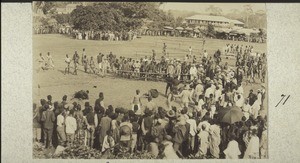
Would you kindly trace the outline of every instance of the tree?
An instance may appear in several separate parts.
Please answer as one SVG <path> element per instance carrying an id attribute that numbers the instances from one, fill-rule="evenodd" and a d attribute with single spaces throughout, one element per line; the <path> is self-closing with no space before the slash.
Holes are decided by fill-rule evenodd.
<path id="1" fill-rule="evenodd" d="M 213 6 L 215 5 L 210 5 L 206 10 L 207 13 L 208 11 L 210 15 L 217 16 L 222 15 L 222 11 L 223 12 L 221 8 L 217 7 Z"/>
<path id="2" fill-rule="evenodd" d="M 246 14 L 246 25 L 248 28 L 249 24 L 249 15 L 250 17 L 253 13 L 253 10 L 251 5 L 244 5 L 244 11 Z"/>
<path id="3" fill-rule="evenodd" d="M 66 24 L 66 23 L 70 24 L 71 22 L 71 18 L 70 14 L 58 14 L 52 17 L 55 19 L 56 19 L 59 24 Z"/>
<path id="4" fill-rule="evenodd" d="M 94 3 L 93 5 L 85 6 L 78 6 L 71 14 L 71 21 L 73 24 L 75 29 L 86 30 L 105 30 L 120 31 L 124 30 L 137 29 L 143 25 L 143 20 L 146 19 L 153 21 L 150 25 L 153 28 L 157 28 L 161 29 L 165 25 L 171 26 L 175 26 L 175 19 L 171 13 L 166 13 L 159 9 L 159 3 L 151 2 L 102 2 L 100 3 Z"/>
<path id="5" fill-rule="evenodd" d="M 42 8 L 43 11 L 45 15 L 46 14 L 54 7 L 54 2 L 44 2 L 44 4 Z"/>
<path id="6" fill-rule="evenodd" d="M 207 32 L 206 35 L 211 37 L 215 37 L 215 33 L 214 26 L 212 24 L 208 24 L 207 28 Z"/>

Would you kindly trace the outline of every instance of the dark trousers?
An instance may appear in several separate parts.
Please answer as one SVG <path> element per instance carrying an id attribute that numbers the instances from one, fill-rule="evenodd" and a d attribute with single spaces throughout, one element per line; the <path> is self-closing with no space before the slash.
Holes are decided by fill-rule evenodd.
<path id="1" fill-rule="evenodd" d="M 52 142 L 53 128 L 49 129 L 48 128 L 44 128 L 43 132 L 44 130 L 44 137 L 46 148 L 48 148 L 52 145 L 51 142 Z"/>
<path id="2" fill-rule="evenodd" d="M 166 96 L 169 88 L 171 91 L 172 87 L 172 84 L 168 83 L 167 84 L 165 94 Z"/>

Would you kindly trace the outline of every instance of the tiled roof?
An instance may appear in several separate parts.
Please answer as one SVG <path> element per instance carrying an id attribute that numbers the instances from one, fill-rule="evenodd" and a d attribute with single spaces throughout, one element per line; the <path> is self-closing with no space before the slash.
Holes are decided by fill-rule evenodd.
<path id="1" fill-rule="evenodd" d="M 218 16 L 204 15 L 195 15 L 193 16 L 188 17 L 185 19 L 190 20 L 198 20 L 211 21 L 224 22 L 228 22 L 228 24 L 231 20 L 222 16 Z"/>
<path id="2" fill-rule="evenodd" d="M 231 20 L 232 23 L 237 24 L 243 25 L 244 23 L 240 21 L 236 20 Z"/>

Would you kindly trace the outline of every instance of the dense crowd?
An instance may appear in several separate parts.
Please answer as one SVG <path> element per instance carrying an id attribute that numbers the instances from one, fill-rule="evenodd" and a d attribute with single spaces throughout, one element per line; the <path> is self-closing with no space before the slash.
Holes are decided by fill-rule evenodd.
<path id="1" fill-rule="evenodd" d="M 155 50 L 152 50 L 152 56 L 146 56 L 140 59 L 128 58 L 121 56 L 119 58 L 111 52 L 107 55 L 100 53 L 94 58 L 93 56 L 88 57 L 84 48 L 81 55 L 81 57 L 76 50 L 71 58 L 67 53 L 65 60 L 66 65 L 65 70 L 65 74 L 70 73 L 70 69 L 73 68 L 73 74 L 77 75 L 77 71 L 80 65 L 83 65 L 84 72 L 97 74 L 104 76 L 108 73 L 113 73 L 126 78 L 133 78 L 131 77 L 146 79 L 144 78 L 159 79 L 165 79 L 168 73 L 172 77 L 176 76 L 180 80 L 191 80 L 195 78 L 200 78 L 204 76 L 210 77 L 212 79 L 217 76 L 223 80 L 225 80 L 226 76 L 225 71 L 230 71 L 233 75 L 237 76 L 237 80 L 242 81 L 245 77 L 248 83 L 255 83 L 257 79 L 264 83 L 267 69 L 266 66 L 266 57 L 265 53 L 260 53 L 254 52 L 253 47 L 248 45 L 248 46 L 233 44 L 227 44 L 224 49 L 216 51 L 213 55 L 209 55 L 205 49 L 201 56 L 197 57 L 193 54 L 191 46 L 188 50 L 188 52 L 184 57 L 184 59 L 170 58 L 167 51 L 167 45 L 164 43 L 162 51 L 163 55 L 159 58 L 157 56 Z M 45 59 L 40 53 L 39 62 L 39 69 L 45 69 L 54 68 L 53 59 L 49 52 L 48 53 Z M 232 54 L 235 58 L 236 62 L 234 67 L 230 67 L 227 62 L 221 63 L 222 59 L 221 54 L 226 57 Z"/>
<path id="2" fill-rule="evenodd" d="M 114 107 L 110 105 L 106 105 L 103 92 L 99 92 L 99 98 L 95 101 L 90 101 L 88 97 L 88 91 L 83 91 L 86 101 L 83 107 L 75 102 L 70 103 L 66 95 L 62 98 L 62 102 L 53 102 L 51 95 L 47 96 L 47 100 L 41 99 L 39 106 L 34 105 L 34 141 L 43 142 L 46 148 L 59 145 L 66 146 L 72 146 L 74 139 L 83 140 L 82 145 L 98 149 L 102 152 L 113 151 L 118 144 L 123 147 L 129 152 L 146 151 L 158 158 L 174 159 L 179 158 L 220 158 L 235 159 L 240 158 L 249 159 L 268 158 L 267 137 L 267 123 L 266 108 L 264 108 L 266 90 L 263 85 L 257 90 L 251 89 L 248 95 L 244 93 L 244 88 L 247 83 L 255 82 L 256 77 L 262 80 L 257 83 L 264 82 L 266 62 L 265 54 L 253 53 L 253 46 L 231 45 L 227 44 L 224 53 L 234 53 L 236 58 L 235 67 L 230 68 L 228 63 L 222 63 L 221 54 L 219 50 L 210 58 L 205 50 L 199 61 L 189 54 L 184 61 L 168 58 L 165 54 L 159 61 L 153 51 L 153 57 L 136 60 L 123 57 L 117 58 L 111 53 L 106 56 L 100 53 L 96 58 L 96 62 L 91 55 L 89 62 L 84 48 L 81 62 L 86 72 L 97 73 L 96 66 L 103 75 L 109 70 L 119 73 L 124 76 L 143 75 L 139 72 L 153 72 L 164 73 L 167 86 L 165 91 L 167 107 L 158 106 L 150 93 L 144 95 L 137 89 L 132 101 L 132 108 Z M 66 56 L 66 68 L 65 73 L 69 72 L 70 63 L 73 62 L 75 69 L 73 73 L 77 74 L 76 68 L 79 64 L 79 56 L 76 51 L 73 58 Z M 147 103 L 142 103 L 142 98 L 147 98 Z M 162 51 L 166 53 L 166 44 Z M 85 133 L 82 138 L 80 133 Z M 175 104 L 179 103 L 180 107 Z"/>
<path id="3" fill-rule="evenodd" d="M 82 31 L 74 30 L 74 32 L 72 34 L 75 39 L 84 40 L 93 40 L 118 41 L 124 41 L 133 40 L 138 37 L 136 32 L 131 30 L 129 31 L 119 31 L 121 32 L 114 31 L 116 32 L 108 31 Z"/>

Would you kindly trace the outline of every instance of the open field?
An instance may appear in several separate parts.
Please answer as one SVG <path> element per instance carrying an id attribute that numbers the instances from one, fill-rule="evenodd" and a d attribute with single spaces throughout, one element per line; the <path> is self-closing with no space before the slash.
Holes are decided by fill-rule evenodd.
<path id="1" fill-rule="evenodd" d="M 45 98 L 49 94 L 53 96 L 53 101 L 61 101 L 62 96 L 66 94 L 69 98 L 73 95 L 75 91 L 84 90 L 90 90 L 90 103 L 93 105 L 100 91 L 104 93 L 106 106 L 111 104 L 115 107 L 122 106 L 126 108 L 131 107 L 130 103 L 135 93 L 135 89 L 140 89 L 141 93 L 145 93 L 152 88 L 159 90 L 162 94 L 165 90 L 166 84 L 161 82 L 141 81 L 115 78 L 110 76 L 108 77 L 102 78 L 96 75 L 83 73 L 83 69 L 80 65 L 79 67 L 78 75 L 64 75 L 63 73 L 65 66 L 64 59 L 66 54 L 73 55 L 76 50 L 81 57 L 82 49 L 85 48 L 88 57 L 92 56 L 96 57 L 99 52 L 106 54 L 113 52 L 117 57 L 122 56 L 135 58 L 139 58 L 152 55 L 151 49 L 154 49 L 159 57 L 161 56 L 163 43 L 167 43 L 167 51 L 170 57 L 183 59 L 188 52 L 189 45 L 193 47 L 193 52 L 196 56 L 200 56 L 200 52 L 202 49 L 202 40 L 194 38 L 156 37 L 147 36 L 131 41 L 119 41 L 115 42 L 86 40 L 74 40 L 61 35 L 33 35 L 33 93 L 33 102 L 38 103 L 40 98 Z M 266 52 L 266 44 L 261 44 L 222 40 L 207 39 L 204 49 L 211 55 L 218 49 L 222 50 L 227 43 L 243 44 L 244 46 L 248 45 L 252 45 L 257 52 Z M 37 72 L 38 64 L 36 60 L 40 52 L 45 57 L 47 52 L 50 52 L 54 61 L 55 69 L 53 70 L 43 71 Z M 153 100 L 160 106 L 166 107 L 166 97 L 161 96 Z M 251 87 L 255 92 L 260 86 L 260 84 L 254 84 Z M 250 89 L 250 85 L 244 87 L 246 96 Z M 225 60 L 221 62 L 228 62 L 232 64 L 236 62 L 233 60 Z M 145 104 L 146 100 L 141 101 Z M 83 106 L 83 101 L 80 102 Z"/>

